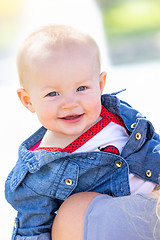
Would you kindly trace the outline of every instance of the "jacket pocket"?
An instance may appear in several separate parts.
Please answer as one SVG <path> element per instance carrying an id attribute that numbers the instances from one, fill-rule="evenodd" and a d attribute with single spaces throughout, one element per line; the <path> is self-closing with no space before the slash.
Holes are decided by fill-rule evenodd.
<path id="1" fill-rule="evenodd" d="M 24 183 L 30 188 L 38 194 L 56 199 L 65 200 L 73 191 L 76 188 L 78 179 L 79 169 L 78 165 L 66 159 L 62 161 L 57 163 L 56 162 L 47 164 L 40 169 L 41 170 L 34 173 L 33 174 L 29 173 L 28 174 L 24 180 Z"/>

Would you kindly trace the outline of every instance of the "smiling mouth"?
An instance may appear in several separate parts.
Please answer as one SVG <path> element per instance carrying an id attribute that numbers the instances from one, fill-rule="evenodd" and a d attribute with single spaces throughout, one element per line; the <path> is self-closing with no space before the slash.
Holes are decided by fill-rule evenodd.
<path id="1" fill-rule="evenodd" d="M 60 118 L 60 119 L 70 122 L 75 122 L 81 120 L 81 118 L 82 118 L 84 114 L 81 114 L 77 115 L 70 115 Z"/>

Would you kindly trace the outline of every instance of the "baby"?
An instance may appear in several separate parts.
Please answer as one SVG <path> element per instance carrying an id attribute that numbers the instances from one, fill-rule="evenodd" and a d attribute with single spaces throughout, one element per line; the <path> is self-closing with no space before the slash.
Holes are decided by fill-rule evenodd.
<path id="1" fill-rule="evenodd" d="M 136 110 L 132 108 L 129 104 L 119 100 L 115 95 L 106 94 L 102 95 L 105 84 L 106 76 L 105 72 L 100 73 L 100 58 L 98 46 L 91 37 L 69 26 L 47 26 L 31 34 L 24 42 L 18 54 L 17 63 L 21 88 L 17 91 L 20 101 L 28 110 L 37 115 L 42 127 L 22 144 L 19 149 L 19 158 L 16 165 L 7 178 L 5 192 L 7 201 L 19 212 L 15 221 L 12 239 L 23 240 L 51 239 L 51 230 L 53 221 L 57 211 L 65 199 L 74 193 L 85 192 L 95 192 L 117 197 L 126 196 L 134 193 L 150 193 L 159 184 L 160 162 L 160 145 L 159 136 L 154 131 L 153 125 Z"/>

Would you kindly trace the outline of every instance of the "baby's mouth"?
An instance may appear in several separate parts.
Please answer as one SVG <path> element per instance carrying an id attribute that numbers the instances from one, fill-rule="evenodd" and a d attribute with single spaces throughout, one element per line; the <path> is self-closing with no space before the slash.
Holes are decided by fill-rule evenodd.
<path id="1" fill-rule="evenodd" d="M 68 121 L 77 120 L 81 119 L 81 117 L 85 114 L 77 114 L 79 115 L 76 114 L 74 115 L 70 115 L 60 118 L 60 119 Z"/>

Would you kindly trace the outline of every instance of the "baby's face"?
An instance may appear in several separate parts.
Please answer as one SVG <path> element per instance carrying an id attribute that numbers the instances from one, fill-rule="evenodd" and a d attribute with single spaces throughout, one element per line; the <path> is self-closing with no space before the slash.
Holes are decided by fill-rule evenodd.
<path id="1" fill-rule="evenodd" d="M 81 134 L 97 121 L 100 115 L 101 109 L 101 96 L 104 86 L 105 78 L 104 74 L 99 75 L 99 71 L 97 66 L 96 60 L 93 60 L 96 56 L 91 56 L 83 49 L 63 49 L 52 52 L 48 52 L 45 56 L 42 52 L 43 58 L 36 59 L 30 72 L 30 85 L 28 85 L 28 92 L 33 108 L 37 115 L 42 125 L 49 130 L 61 136 L 71 135 L 75 136 Z"/>

